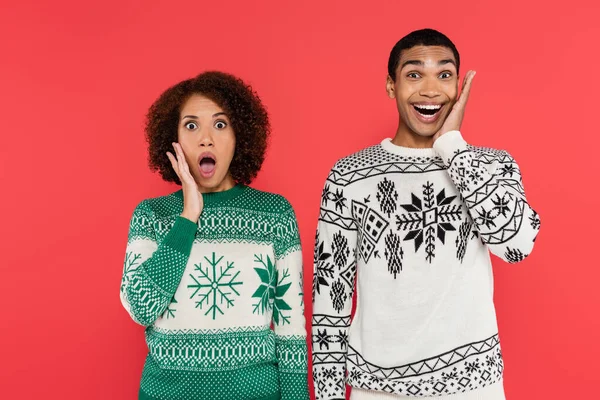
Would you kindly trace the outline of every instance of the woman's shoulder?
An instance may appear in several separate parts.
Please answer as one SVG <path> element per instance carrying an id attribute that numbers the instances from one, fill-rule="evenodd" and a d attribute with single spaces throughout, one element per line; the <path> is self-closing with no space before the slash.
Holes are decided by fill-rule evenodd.
<path id="1" fill-rule="evenodd" d="M 159 217 L 166 217 L 180 214 L 183 206 L 183 198 L 182 191 L 180 190 L 166 195 L 147 198 L 139 202 L 135 209 L 134 213 L 142 213 L 150 216 Z"/>
<path id="2" fill-rule="evenodd" d="M 247 186 L 242 200 L 248 207 L 257 211 L 280 214 L 288 212 L 292 209 L 291 203 L 282 195 L 277 193 L 260 190 Z"/>

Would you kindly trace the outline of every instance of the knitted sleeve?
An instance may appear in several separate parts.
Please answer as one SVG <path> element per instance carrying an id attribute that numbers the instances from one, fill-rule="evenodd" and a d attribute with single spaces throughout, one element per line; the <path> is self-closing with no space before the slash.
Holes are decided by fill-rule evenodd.
<path id="1" fill-rule="evenodd" d="M 272 311 L 272 321 L 276 338 L 276 354 L 278 362 L 281 396 L 282 400 L 309 400 L 307 375 L 308 363 L 303 295 L 303 268 L 301 246 L 297 223 L 294 211 L 287 201 L 283 200 L 280 223 L 277 227 L 275 249 L 276 258 L 275 262 L 276 282 Z"/>
<path id="2" fill-rule="evenodd" d="M 540 228 L 540 220 L 538 214 L 531 208 L 526 199 L 520 170 L 514 159 L 507 152 L 488 149 L 476 149 L 470 146 L 464 141 L 460 132 L 452 131 L 441 136 L 434 144 L 435 149 L 448 167 L 450 177 L 459 191 L 479 233 L 481 239 L 493 254 L 510 263 L 520 262 L 530 254 Z"/>
<path id="3" fill-rule="evenodd" d="M 335 165 L 326 182 L 323 190 L 314 251 L 312 343 L 313 376 L 316 400 L 345 400 L 346 386 L 346 362 L 348 346 L 348 330 L 350 325 L 352 302 L 356 272 L 357 225 L 351 211 L 346 189 L 335 182 Z"/>
<path id="4" fill-rule="evenodd" d="M 174 295 L 182 277 L 191 249 L 195 236 L 197 225 L 183 217 L 178 217 L 174 225 L 161 243 L 157 243 L 154 231 L 155 216 L 146 200 L 136 207 L 130 223 L 129 235 L 120 290 L 121 302 L 134 321 L 144 326 L 149 326 L 166 310 Z"/>

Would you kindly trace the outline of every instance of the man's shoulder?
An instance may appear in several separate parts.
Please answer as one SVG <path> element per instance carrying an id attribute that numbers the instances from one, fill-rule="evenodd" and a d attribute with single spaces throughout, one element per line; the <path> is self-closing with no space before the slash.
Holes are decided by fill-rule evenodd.
<path id="1" fill-rule="evenodd" d="M 480 146 L 468 145 L 469 149 L 474 152 L 478 159 L 489 162 L 498 162 L 502 163 L 514 161 L 513 157 L 505 150 L 488 147 Z"/>
<path id="2" fill-rule="evenodd" d="M 374 145 L 364 148 L 338 159 L 332 167 L 332 171 L 336 171 L 342 173 L 360 169 L 367 168 L 386 162 L 394 161 L 389 156 L 390 154 L 385 151 L 379 143 Z"/>

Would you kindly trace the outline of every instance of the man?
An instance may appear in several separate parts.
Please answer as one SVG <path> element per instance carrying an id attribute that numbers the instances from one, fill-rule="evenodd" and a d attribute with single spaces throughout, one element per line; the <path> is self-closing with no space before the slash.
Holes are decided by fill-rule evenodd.
<path id="1" fill-rule="evenodd" d="M 430 29 L 411 32 L 393 47 L 388 64 L 387 95 L 397 103 L 399 122 L 395 137 L 339 160 L 331 170 L 324 187 L 316 239 L 313 296 L 313 373 L 317 399 L 345 399 L 345 382 L 353 387 L 351 400 L 436 396 L 441 399 L 504 399 L 502 378 L 503 366 L 493 300 L 493 277 L 489 251 L 512 264 L 523 260 L 531 251 L 540 226 L 539 217 L 526 201 L 518 166 L 507 152 L 469 146 L 459 132 L 475 71 L 468 71 L 458 97 L 460 58 L 455 46 L 445 35 Z M 350 318 L 355 280 L 357 289 L 357 306 L 354 318 Z"/>

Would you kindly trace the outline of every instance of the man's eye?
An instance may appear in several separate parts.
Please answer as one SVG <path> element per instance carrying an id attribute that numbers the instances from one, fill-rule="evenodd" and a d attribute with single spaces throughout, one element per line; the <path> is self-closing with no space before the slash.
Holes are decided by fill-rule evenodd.
<path id="1" fill-rule="evenodd" d="M 227 127 L 227 123 L 223 121 L 216 121 L 214 126 L 216 126 L 214 127 L 220 130 L 223 129 Z"/>
<path id="2" fill-rule="evenodd" d="M 185 124 L 185 127 L 190 130 L 194 130 L 198 127 L 196 123 L 194 122 L 189 122 Z"/>
<path id="3" fill-rule="evenodd" d="M 448 79 L 449 78 L 452 76 L 451 73 L 447 72 L 445 72 L 440 75 L 440 78 L 444 79 Z"/>
<path id="4" fill-rule="evenodd" d="M 420 77 L 420 75 L 418 73 L 414 72 L 412 73 L 410 73 L 406 76 L 409 78 L 416 79 Z"/>

